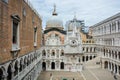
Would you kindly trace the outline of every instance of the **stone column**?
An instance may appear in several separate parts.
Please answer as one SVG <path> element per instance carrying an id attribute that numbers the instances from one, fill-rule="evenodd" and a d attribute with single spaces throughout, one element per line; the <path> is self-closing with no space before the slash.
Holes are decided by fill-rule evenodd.
<path id="1" fill-rule="evenodd" d="M 117 59 L 119 62 L 119 52 L 117 50 Z"/>
<path id="2" fill-rule="evenodd" d="M 2 80 L 7 80 L 8 73 L 6 72 L 5 72 L 2 77 Z"/>
<path id="3" fill-rule="evenodd" d="M 80 63 L 84 62 L 82 60 L 83 57 L 81 55 L 80 59 Z"/>
<path id="4" fill-rule="evenodd" d="M 86 47 L 84 47 L 84 52 L 86 52 Z"/>
<path id="5" fill-rule="evenodd" d="M 114 65 L 114 71 L 113 71 L 115 74 L 115 62 Z"/>
<path id="6" fill-rule="evenodd" d="M 116 32 L 118 32 L 118 21 L 115 22 L 116 26 Z"/>
<path id="7" fill-rule="evenodd" d="M 119 65 L 117 65 L 117 73 L 119 76 Z"/>
<path id="8" fill-rule="evenodd" d="M 15 69 L 13 67 L 11 71 L 12 75 L 11 73 L 11 79 L 13 79 L 14 75 L 14 73 Z"/>
<path id="9" fill-rule="evenodd" d="M 84 62 L 86 62 L 86 54 L 84 57 Z"/>
<path id="10" fill-rule="evenodd" d="M 108 61 L 108 70 L 110 70 L 110 66 Z"/>

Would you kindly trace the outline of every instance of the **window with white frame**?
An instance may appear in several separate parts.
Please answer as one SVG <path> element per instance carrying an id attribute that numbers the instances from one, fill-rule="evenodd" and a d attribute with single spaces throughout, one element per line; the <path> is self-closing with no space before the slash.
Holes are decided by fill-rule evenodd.
<path id="1" fill-rule="evenodd" d="M 34 27 L 34 46 L 37 46 L 37 27 Z"/>
<path id="2" fill-rule="evenodd" d="M 20 19 L 18 15 L 13 15 L 11 16 L 13 20 L 12 23 L 12 51 L 17 50 L 19 50 L 19 25 Z"/>

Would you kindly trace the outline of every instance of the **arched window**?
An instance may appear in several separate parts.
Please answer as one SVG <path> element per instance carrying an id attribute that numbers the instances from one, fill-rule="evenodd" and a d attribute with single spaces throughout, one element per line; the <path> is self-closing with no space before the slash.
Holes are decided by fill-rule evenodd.
<path id="1" fill-rule="evenodd" d="M 61 69 L 64 69 L 64 62 L 61 62 Z"/>
<path id="2" fill-rule="evenodd" d="M 46 62 L 42 62 L 42 69 L 45 70 L 46 70 Z"/>
<path id="3" fill-rule="evenodd" d="M 42 56 L 46 56 L 46 51 L 44 49 L 42 52 Z"/>
<path id="4" fill-rule="evenodd" d="M 108 62 L 106 60 L 104 64 L 105 65 L 104 68 L 107 69 L 108 67 Z"/>
<path id="5" fill-rule="evenodd" d="M 51 65 L 51 69 L 55 69 L 55 62 L 52 62 Z"/>
<path id="6" fill-rule="evenodd" d="M 55 56 L 55 53 L 53 49 L 52 52 L 52 56 Z"/>
<path id="7" fill-rule="evenodd" d="M 64 56 L 64 51 L 62 49 L 61 54 L 61 56 Z"/>
<path id="8" fill-rule="evenodd" d="M 83 46 L 83 50 L 84 52 L 84 48 Z"/>

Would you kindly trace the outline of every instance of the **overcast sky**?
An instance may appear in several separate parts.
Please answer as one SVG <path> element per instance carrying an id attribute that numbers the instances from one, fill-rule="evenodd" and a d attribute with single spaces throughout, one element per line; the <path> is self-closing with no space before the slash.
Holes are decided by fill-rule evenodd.
<path id="1" fill-rule="evenodd" d="M 62 21 L 63 19 L 64 26 L 65 24 L 65 22 L 69 20 L 73 19 L 74 13 L 76 12 L 77 19 L 82 20 L 86 21 L 85 22 L 86 27 L 87 26 L 91 26 L 107 18 L 120 12 L 120 0 L 30 0 L 30 1 L 35 9 L 36 9 L 41 16 L 43 21 L 43 28 L 45 27 L 46 23 L 47 20 L 52 16 L 53 6 L 55 3 L 56 5 L 58 16 L 59 16 Z"/>

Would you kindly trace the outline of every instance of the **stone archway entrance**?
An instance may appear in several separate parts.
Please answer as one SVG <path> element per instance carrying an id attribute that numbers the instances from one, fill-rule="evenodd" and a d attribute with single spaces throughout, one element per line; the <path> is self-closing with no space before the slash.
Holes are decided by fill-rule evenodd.
<path id="1" fill-rule="evenodd" d="M 52 62 L 51 65 L 51 69 L 55 69 L 55 62 Z"/>
<path id="2" fill-rule="evenodd" d="M 104 63 L 104 68 L 107 69 L 108 69 L 108 62 L 106 60 Z"/>
<path id="3" fill-rule="evenodd" d="M 64 69 L 64 62 L 61 62 L 60 66 L 61 64 L 61 67 L 59 68 Z"/>
<path id="4" fill-rule="evenodd" d="M 42 62 L 42 69 L 45 70 L 46 70 L 46 63 L 44 62 Z"/>

